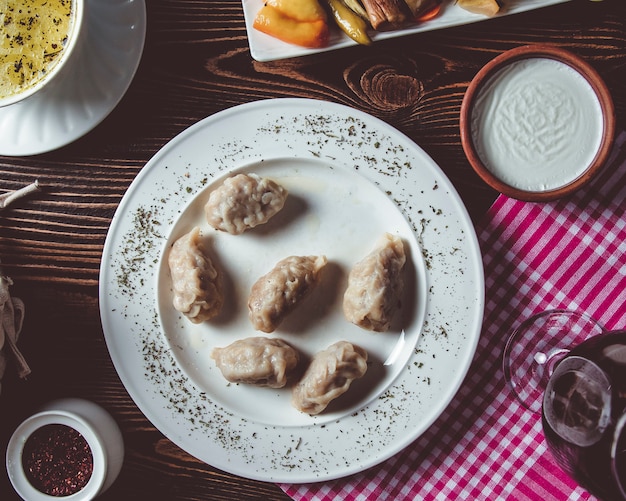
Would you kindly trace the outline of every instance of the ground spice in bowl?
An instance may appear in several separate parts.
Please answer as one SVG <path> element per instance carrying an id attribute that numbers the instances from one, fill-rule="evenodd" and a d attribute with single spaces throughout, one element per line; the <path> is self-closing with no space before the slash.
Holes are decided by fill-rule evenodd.
<path id="1" fill-rule="evenodd" d="M 23 469 L 29 482 L 37 489 L 45 494 L 59 497 L 72 495 L 84 488 L 91 477 L 93 470 L 93 456 L 87 440 L 76 430 L 69 426 L 61 424 L 50 424 L 41 427 L 32 433 L 25 443 L 22 458 Z"/>
<path id="2" fill-rule="evenodd" d="M 76 398 L 66 398 L 52 401 L 27 418 L 16 428 L 7 445 L 6 458 L 7 473 L 15 490 L 23 499 L 31 501 L 48 501 L 52 499 L 71 499 L 77 501 L 91 501 L 106 490 L 115 481 L 122 467 L 124 456 L 123 438 L 116 422 L 106 410 L 93 402 Z"/>

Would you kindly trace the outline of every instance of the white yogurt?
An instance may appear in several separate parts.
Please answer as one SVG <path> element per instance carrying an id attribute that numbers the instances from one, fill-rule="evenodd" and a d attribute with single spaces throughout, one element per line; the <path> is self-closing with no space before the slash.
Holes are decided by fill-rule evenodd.
<path id="1" fill-rule="evenodd" d="M 592 162 L 600 146 L 603 134 L 603 120 L 601 104 L 592 87 L 582 75 L 568 65 L 552 59 L 539 57 L 521 60 L 508 65 L 494 74 L 478 93 L 471 115 L 472 137 L 477 152 L 486 168 L 508 185 L 527 191 L 549 191 L 565 186 L 582 175 Z"/>

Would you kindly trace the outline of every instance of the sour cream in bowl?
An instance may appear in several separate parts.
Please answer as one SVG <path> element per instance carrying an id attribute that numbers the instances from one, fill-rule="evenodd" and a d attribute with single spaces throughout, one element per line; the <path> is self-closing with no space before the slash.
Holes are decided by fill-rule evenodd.
<path id="1" fill-rule="evenodd" d="M 481 178 L 496 190 L 514 198 L 531 201 L 549 201 L 568 195 L 582 187 L 601 169 L 611 151 L 615 130 L 615 117 L 613 103 L 607 87 L 594 69 L 580 58 L 560 48 L 543 45 L 517 47 L 498 56 L 480 70 L 469 86 L 462 104 L 460 121 L 462 145 L 469 162 Z"/>

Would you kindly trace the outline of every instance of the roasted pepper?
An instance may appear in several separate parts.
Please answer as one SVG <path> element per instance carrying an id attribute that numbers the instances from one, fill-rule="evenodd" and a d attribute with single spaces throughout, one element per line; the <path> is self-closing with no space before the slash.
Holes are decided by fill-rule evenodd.
<path id="1" fill-rule="evenodd" d="M 496 0 L 457 0 L 458 5 L 462 8 L 468 11 L 473 13 L 480 14 L 491 17 L 498 13 L 500 8 L 499 2 Z"/>
<path id="2" fill-rule="evenodd" d="M 367 32 L 368 25 L 365 20 L 344 4 L 342 0 L 327 0 L 328 4 L 330 8 L 336 23 L 351 39 L 362 45 L 370 45 L 372 42 Z"/>
<path id="3" fill-rule="evenodd" d="M 253 24 L 255 29 L 288 43 L 310 48 L 320 48 L 328 45 L 329 31 L 325 11 L 320 9 L 321 15 L 317 15 L 315 8 L 298 10 L 291 7 L 284 11 L 279 9 L 285 2 L 267 2 L 256 15 Z M 310 3 L 315 6 L 316 1 Z M 299 17 L 291 17 L 294 15 Z"/>

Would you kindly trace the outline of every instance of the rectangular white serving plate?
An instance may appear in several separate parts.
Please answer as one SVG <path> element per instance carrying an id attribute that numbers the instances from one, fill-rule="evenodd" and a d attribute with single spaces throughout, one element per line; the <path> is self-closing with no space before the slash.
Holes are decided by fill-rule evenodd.
<path id="1" fill-rule="evenodd" d="M 309 49 L 286 43 L 260 32 L 253 28 L 253 22 L 257 13 L 264 4 L 264 0 L 242 0 L 247 33 L 252 57 L 259 62 L 265 62 L 301 56 L 334 50 L 355 45 L 353 41 L 337 28 L 331 30 L 329 46 L 318 49 Z M 441 29 L 510 15 L 570 1 L 571 0 L 504 0 L 504 6 L 499 14 L 491 18 L 481 15 L 473 14 L 459 7 L 454 0 L 444 0 L 441 12 L 436 18 L 419 24 L 409 25 L 405 28 L 391 31 L 379 32 L 371 31 L 370 34 L 373 41 L 404 36 L 422 32 Z"/>

